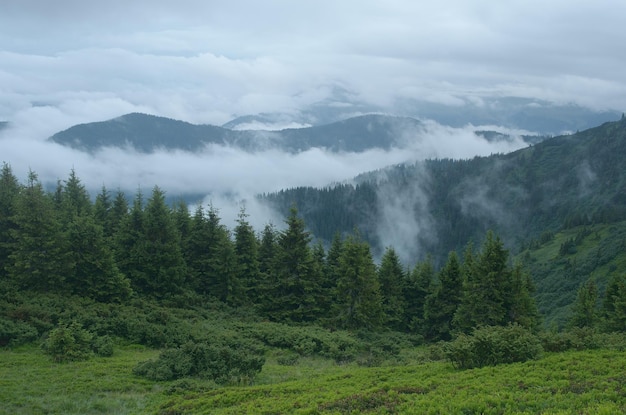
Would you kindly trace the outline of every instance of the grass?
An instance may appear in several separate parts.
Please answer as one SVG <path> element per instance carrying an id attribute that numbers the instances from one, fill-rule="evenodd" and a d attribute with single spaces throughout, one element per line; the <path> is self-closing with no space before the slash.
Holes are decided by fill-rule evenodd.
<path id="1" fill-rule="evenodd" d="M 119 346 L 111 358 L 93 358 L 87 361 L 62 364 L 54 363 L 35 346 L 0 351 L 0 414 L 158 414 L 163 415 L 186 414 L 341 414 L 360 413 L 383 414 L 540 414 L 610 414 L 626 412 L 626 353 L 612 350 L 581 351 L 550 354 L 537 361 L 462 371 L 454 370 L 451 364 L 443 361 L 425 362 L 422 349 L 404 350 L 400 361 L 386 362 L 387 366 L 368 368 L 354 364 L 340 365 L 320 357 L 301 357 L 290 366 L 278 365 L 282 351 L 275 349 L 269 352 L 266 364 L 253 385 L 220 387 L 208 380 L 186 379 L 170 382 L 153 382 L 134 376 L 131 370 L 138 362 L 156 357 L 159 351 L 133 346 Z"/>
<path id="2" fill-rule="evenodd" d="M 154 411 L 161 393 L 162 385 L 146 381 L 132 375 L 131 369 L 140 361 L 155 357 L 158 352 L 144 348 L 134 347 L 118 348 L 112 358 L 93 358 L 87 361 L 60 364 L 54 363 L 35 346 L 28 346 L 12 350 L 0 350 L 0 365 L 1 369 L 0 384 L 0 414 L 116 414 L 149 413 Z"/>

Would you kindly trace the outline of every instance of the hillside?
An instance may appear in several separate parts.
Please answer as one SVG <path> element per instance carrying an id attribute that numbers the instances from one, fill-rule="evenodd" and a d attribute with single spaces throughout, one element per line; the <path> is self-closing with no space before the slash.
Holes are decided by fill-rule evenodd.
<path id="1" fill-rule="evenodd" d="M 349 232 L 357 225 L 374 245 L 380 247 L 386 243 L 384 224 L 395 221 L 424 232 L 415 235 L 414 255 L 430 251 L 436 255 L 460 248 L 469 240 L 480 238 L 488 228 L 500 233 L 511 247 L 519 247 L 522 242 L 538 237 L 544 230 L 556 231 L 565 224 L 606 223 L 626 218 L 626 163 L 621 155 L 626 152 L 626 121 L 623 119 L 574 134 L 555 137 L 509 154 L 501 154 L 464 160 L 429 160 L 409 165 L 399 165 L 361 175 L 351 184 L 343 184 L 320 189 L 296 187 L 260 197 L 285 213 L 293 202 L 298 206 L 313 233 L 320 238 L 330 240 L 334 231 Z"/>
<path id="2" fill-rule="evenodd" d="M 131 147 L 141 152 L 153 152 L 159 149 L 191 151 L 197 151 L 207 144 L 229 145 L 253 152 L 274 148 L 293 153 L 304 151 L 313 148 L 323 148 L 335 152 L 362 152 L 373 148 L 387 149 L 406 145 L 406 139 L 423 129 L 423 123 L 413 118 L 373 114 L 355 117 L 329 124 L 302 128 L 291 128 L 278 131 L 235 130 L 209 125 L 196 125 L 176 120 L 144 114 L 132 113 L 111 120 L 77 125 L 53 135 L 49 140 L 85 151 L 93 152 L 104 147 Z M 489 141 L 510 140 L 509 136 L 500 133 L 482 131 L 478 133 Z M 535 136 L 524 137 L 531 143 L 541 138 Z"/>

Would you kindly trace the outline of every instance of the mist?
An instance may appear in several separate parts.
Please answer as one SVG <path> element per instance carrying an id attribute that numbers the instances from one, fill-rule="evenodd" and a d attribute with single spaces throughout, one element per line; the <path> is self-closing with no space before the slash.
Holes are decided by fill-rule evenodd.
<path id="1" fill-rule="evenodd" d="M 399 122 L 393 128 L 398 137 L 398 145 L 387 150 L 375 148 L 362 152 L 333 152 L 323 148 L 312 148 L 306 151 L 291 153 L 275 148 L 253 152 L 230 146 L 208 145 L 196 152 L 158 150 L 152 153 L 140 153 L 131 148 L 105 148 L 89 153 L 63 146 L 47 140 L 54 132 L 53 127 L 69 122 L 50 109 L 42 108 L 38 112 L 39 118 L 22 119 L 0 132 L 0 161 L 8 163 L 20 181 L 25 181 L 29 171 L 34 171 L 44 185 L 52 187 L 60 180 L 66 180 L 72 168 L 93 197 L 105 186 L 110 191 L 120 190 L 131 196 L 140 188 L 145 194 L 158 185 L 170 198 L 193 198 L 192 203 L 210 204 L 218 210 L 225 224 L 232 227 L 242 206 L 246 208 L 251 223 L 258 229 L 270 222 L 280 226 L 283 220 L 277 213 L 259 203 L 255 195 L 301 186 L 321 187 L 341 182 L 349 182 L 358 174 L 392 165 L 431 158 L 464 158 L 512 151 L 527 145 L 519 138 L 490 143 L 473 131 L 497 128 L 493 126 L 467 126 L 463 128 L 450 128 L 425 119 L 418 130 L 406 128 L 406 124 Z M 419 199 L 420 191 L 400 192 L 394 198 L 384 197 L 390 204 L 382 210 L 388 216 L 380 223 L 387 224 L 389 229 L 381 231 L 387 244 L 398 238 L 403 240 L 409 237 L 407 223 L 394 230 L 392 224 Z M 502 133 L 514 134 L 520 132 L 499 128 Z M 425 223 L 410 227 L 423 231 Z M 399 236 L 400 228 L 407 234 Z"/>

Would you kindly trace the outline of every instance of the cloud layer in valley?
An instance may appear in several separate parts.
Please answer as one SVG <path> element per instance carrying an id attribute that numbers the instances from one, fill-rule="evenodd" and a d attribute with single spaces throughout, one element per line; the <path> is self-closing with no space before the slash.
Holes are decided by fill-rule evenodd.
<path id="1" fill-rule="evenodd" d="M 620 0 L 519 1 L 453 0 L 430 2 L 365 0 L 360 2 L 270 0 L 262 2 L 249 0 L 217 1 L 181 0 L 176 2 L 152 0 L 92 2 L 73 0 L 5 0 L 0 15 L 0 119 L 11 123 L 0 135 L 0 161 L 9 162 L 20 179 L 32 168 L 46 183 L 65 178 L 72 167 L 92 191 L 103 185 L 128 191 L 159 185 L 172 194 L 187 192 L 216 195 L 236 191 L 238 197 L 299 185 L 321 186 L 395 163 L 427 157 L 463 157 L 509 151 L 524 145 L 521 141 L 491 144 L 473 134 L 475 127 L 452 128 L 426 122 L 425 131 L 406 133 L 402 146 L 387 151 L 375 150 L 357 154 L 336 154 L 317 149 L 291 155 L 272 150 L 252 154 L 231 148 L 212 146 L 196 154 L 169 152 L 137 154 L 129 150 L 105 149 L 93 156 L 46 142 L 46 138 L 75 124 L 105 120 L 131 112 L 143 112 L 191 122 L 221 125 L 240 115 L 264 113 L 294 114 L 320 101 L 350 114 L 354 101 L 392 113 L 404 100 L 421 100 L 455 109 L 492 105 L 500 96 L 530 98 L 552 103 L 570 103 L 595 110 L 626 109 L 626 55 L 622 52 L 626 34 L 622 27 L 626 3 Z M 281 118 L 281 126 L 297 127 L 316 120 L 293 120 Z M 237 128 L 272 128 L 267 123 L 252 121 Z M 337 89 L 350 93 L 350 99 L 337 99 Z"/>

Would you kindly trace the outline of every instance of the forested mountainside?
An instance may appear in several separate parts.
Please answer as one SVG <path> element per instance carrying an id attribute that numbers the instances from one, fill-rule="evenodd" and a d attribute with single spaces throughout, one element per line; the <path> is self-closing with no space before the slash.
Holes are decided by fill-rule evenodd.
<path id="1" fill-rule="evenodd" d="M 321 189 L 298 188 L 262 195 L 261 199 L 285 213 L 293 203 L 297 206 L 314 235 L 330 242 L 335 232 L 351 232 L 356 226 L 379 253 L 395 237 L 399 237 L 416 258 L 429 252 L 440 259 L 450 250 L 460 250 L 468 240 L 477 241 L 489 229 L 495 230 L 516 251 L 546 231 L 554 232 L 564 227 L 594 223 L 609 223 L 626 218 L 626 162 L 623 156 L 626 152 L 626 122 L 623 118 L 576 134 L 555 137 L 509 154 L 498 154 L 465 160 L 429 160 L 409 165 L 399 165 L 361 175 L 352 184 L 340 184 Z M 413 239 L 401 239 L 406 228 L 415 231 Z"/>
<path id="2" fill-rule="evenodd" d="M 423 124 L 414 118 L 372 114 L 355 117 L 325 125 L 276 131 L 240 131 L 209 125 L 196 125 L 166 118 L 143 114 L 134 113 L 106 121 L 77 125 L 53 135 L 50 140 L 66 146 L 92 152 L 104 147 L 130 147 L 142 152 L 151 152 L 160 149 L 196 151 L 208 144 L 230 145 L 249 151 L 257 151 L 275 148 L 290 152 L 299 152 L 314 148 L 324 148 L 331 151 L 360 152 L 375 148 L 388 149 L 394 146 L 407 146 L 406 139 L 423 129 Z M 509 136 L 491 131 L 476 132 L 490 141 L 509 140 Z M 530 143 L 544 138 L 535 136 L 522 137 Z"/>

